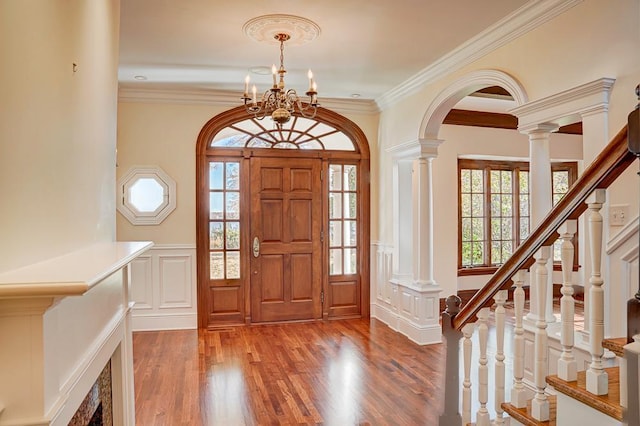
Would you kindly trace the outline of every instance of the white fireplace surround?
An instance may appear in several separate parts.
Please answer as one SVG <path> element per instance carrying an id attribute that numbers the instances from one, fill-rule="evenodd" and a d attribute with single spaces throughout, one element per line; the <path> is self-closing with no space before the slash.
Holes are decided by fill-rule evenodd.
<path id="1" fill-rule="evenodd" d="M 131 321 L 130 280 L 130 262 L 154 245 L 149 242 L 108 242 L 93 245 L 69 254 L 19 269 L 0 274 L 0 426 L 35 425 L 67 425 L 107 362 L 112 360 L 113 416 L 115 425 L 135 425 Z"/>

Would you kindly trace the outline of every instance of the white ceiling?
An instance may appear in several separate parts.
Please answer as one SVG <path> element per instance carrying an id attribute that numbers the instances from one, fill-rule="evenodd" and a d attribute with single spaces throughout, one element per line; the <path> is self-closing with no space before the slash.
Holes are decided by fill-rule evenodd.
<path id="1" fill-rule="evenodd" d="M 241 93 L 249 67 L 268 66 L 279 61 L 278 45 L 255 42 L 243 33 L 243 25 L 249 20 L 258 16 L 277 13 L 295 15 L 309 19 L 320 25 L 321 33 L 317 39 L 303 46 L 285 46 L 286 84 L 303 93 L 307 86 L 306 70 L 311 67 L 316 78 L 320 98 L 348 98 L 357 93 L 363 99 L 375 99 L 407 80 L 468 40 L 524 5 L 538 0 L 241 0 L 230 1 L 209 0 L 122 0 L 119 80 L 122 88 L 176 89 L 224 91 Z M 258 91 L 266 89 L 271 80 L 271 76 L 252 74 L 251 79 L 258 84 Z M 145 76 L 147 81 L 135 80 L 133 76 Z"/>

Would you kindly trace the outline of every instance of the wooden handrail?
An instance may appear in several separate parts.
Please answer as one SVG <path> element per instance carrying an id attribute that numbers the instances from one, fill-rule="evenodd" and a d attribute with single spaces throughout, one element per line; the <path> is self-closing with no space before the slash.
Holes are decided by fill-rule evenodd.
<path id="1" fill-rule="evenodd" d="M 541 247 L 552 244 L 558 237 L 557 230 L 566 220 L 578 218 L 587 208 L 585 202 L 587 198 L 595 189 L 606 188 L 612 184 L 637 157 L 628 151 L 627 142 L 627 127 L 625 126 L 611 141 L 571 187 L 567 193 L 515 251 L 511 257 L 494 273 L 485 286 L 478 291 L 461 310 L 453 321 L 454 328 L 460 331 L 465 324 L 475 321 L 475 316 L 479 310 L 492 304 L 494 296 L 499 290 L 511 288 L 511 279 L 518 270 L 529 267 L 534 261 L 533 256 Z"/>

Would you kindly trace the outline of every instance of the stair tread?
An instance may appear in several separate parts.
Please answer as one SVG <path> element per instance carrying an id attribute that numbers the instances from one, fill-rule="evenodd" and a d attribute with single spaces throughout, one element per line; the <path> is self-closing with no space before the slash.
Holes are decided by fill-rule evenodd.
<path id="1" fill-rule="evenodd" d="M 563 393 L 617 420 L 622 421 L 623 414 L 623 410 L 620 404 L 619 367 L 604 368 L 608 375 L 608 382 L 609 390 L 607 395 L 598 396 L 591 393 L 586 390 L 586 371 L 578 372 L 577 381 L 568 382 L 561 379 L 556 376 L 548 376 L 546 380 L 548 384 L 554 387 L 556 391 Z"/>
<path id="2" fill-rule="evenodd" d="M 619 338 L 611 338 L 603 339 L 602 344 L 603 348 L 607 349 L 614 353 L 619 357 L 624 357 L 624 347 L 627 343 L 626 337 Z"/>
<path id="3" fill-rule="evenodd" d="M 542 422 L 534 419 L 531 415 L 531 399 L 527 403 L 527 407 L 523 408 L 517 408 L 507 402 L 501 404 L 502 407 L 507 414 L 525 426 L 556 426 L 556 396 L 548 396 L 550 411 L 550 420 Z"/>

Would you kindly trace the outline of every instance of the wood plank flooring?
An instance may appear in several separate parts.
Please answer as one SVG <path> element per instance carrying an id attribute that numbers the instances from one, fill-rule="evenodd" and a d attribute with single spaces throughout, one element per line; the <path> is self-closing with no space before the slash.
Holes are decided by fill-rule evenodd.
<path id="1" fill-rule="evenodd" d="M 137 425 L 169 425 L 436 425 L 443 408 L 445 345 L 418 346 L 378 321 L 365 319 L 296 324 L 249 326 L 213 331 L 171 331 L 134 333 L 134 363 Z"/>

